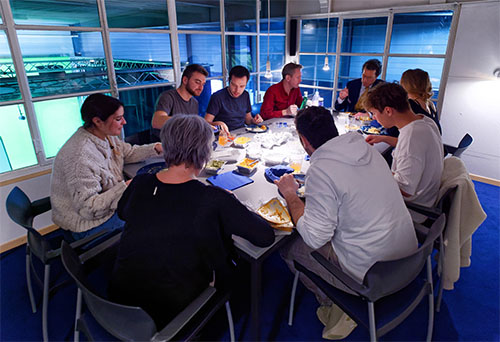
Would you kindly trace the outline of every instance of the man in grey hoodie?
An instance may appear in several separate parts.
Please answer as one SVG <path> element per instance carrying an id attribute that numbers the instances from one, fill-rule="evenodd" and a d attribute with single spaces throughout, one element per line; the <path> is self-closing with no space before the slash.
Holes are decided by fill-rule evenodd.
<path id="1" fill-rule="evenodd" d="M 317 250 L 333 263 L 337 264 L 345 272 L 361 283 L 367 270 L 377 261 L 403 257 L 417 249 L 417 241 L 412 221 L 395 181 L 385 161 L 378 151 L 364 141 L 363 136 L 356 132 L 352 132 L 339 136 L 330 112 L 322 107 L 310 107 L 299 112 L 296 117 L 295 122 L 301 143 L 306 151 L 311 157 L 305 180 L 305 205 L 297 195 L 298 185 L 292 175 L 286 175 L 276 182 L 287 203 L 292 218 L 301 237 L 281 252 L 290 269 L 295 273 L 293 259 L 308 267 L 333 285 L 345 291 L 348 290 L 310 256 L 311 250 Z M 304 276 L 301 282 L 315 293 L 321 305 L 328 306 L 332 303 L 321 290 Z"/>

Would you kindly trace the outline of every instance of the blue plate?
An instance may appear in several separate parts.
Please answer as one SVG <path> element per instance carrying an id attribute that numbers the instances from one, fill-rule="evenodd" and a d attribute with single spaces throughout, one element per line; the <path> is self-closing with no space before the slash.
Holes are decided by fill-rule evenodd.
<path id="1" fill-rule="evenodd" d="M 254 125 L 246 125 L 245 128 L 248 132 L 257 133 L 263 133 L 267 131 L 268 131 L 269 127 L 268 125 L 263 125 L 266 127 L 265 129 L 261 129 L 261 127 L 262 125 L 258 125 L 252 124 Z"/>
<path id="2" fill-rule="evenodd" d="M 162 170 L 166 168 L 166 166 L 165 162 L 156 162 L 158 163 L 154 163 L 146 165 L 141 168 L 137 171 L 136 175 L 145 174 L 155 174 Z"/>

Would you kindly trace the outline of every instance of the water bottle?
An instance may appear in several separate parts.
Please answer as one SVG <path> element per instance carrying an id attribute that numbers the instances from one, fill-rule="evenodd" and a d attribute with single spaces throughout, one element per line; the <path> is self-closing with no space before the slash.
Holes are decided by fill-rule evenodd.
<path id="1" fill-rule="evenodd" d="M 305 91 L 304 92 L 303 100 L 299 108 L 300 109 L 304 109 L 306 106 L 308 99 L 308 93 L 309 92 Z"/>
<path id="2" fill-rule="evenodd" d="M 313 98 L 312 99 L 312 105 L 314 106 L 318 106 L 319 104 L 319 99 L 320 97 L 318 89 L 314 94 Z"/>
<path id="3" fill-rule="evenodd" d="M 323 107 L 324 107 L 324 99 L 325 98 L 321 97 L 320 96 L 318 106 Z"/>

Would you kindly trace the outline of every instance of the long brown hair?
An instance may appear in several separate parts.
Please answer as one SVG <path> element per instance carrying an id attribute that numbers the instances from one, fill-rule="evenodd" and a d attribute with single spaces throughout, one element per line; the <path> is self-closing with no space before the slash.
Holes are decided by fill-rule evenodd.
<path id="1" fill-rule="evenodd" d="M 407 70 L 402 74 L 401 78 L 400 83 L 408 93 L 416 96 L 423 101 L 428 104 L 433 95 L 432 86 L 430 80 L 429 75 L 426 71 L 416 68 L 418 69 L 411 69 Z"/>

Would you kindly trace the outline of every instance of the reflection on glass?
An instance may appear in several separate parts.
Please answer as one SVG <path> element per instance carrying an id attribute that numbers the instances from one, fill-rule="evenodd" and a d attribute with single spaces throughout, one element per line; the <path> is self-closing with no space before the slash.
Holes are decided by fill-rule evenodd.
<path id="1" fill-rule="evenodd" d="M 246 91 L 248 91 L 250 99 L 251 104 L 257 103 L 257 79 L 257 75 L 251 75 L 249 80 L 247 84 Z"/>
<path id="2" fill-rule="evenodd" d="M 269 79 L 265 77 L 262 73 L 260 76 L 260 82 L 261 102 L 262 102 L 266 91 L 270 86 L 279 82 L 282 80 L 282 76 L 281 71 L 277 72 L 272 72 L 272 78 Z"/>
<path id="3" fill-rule="evenodd" d="M 302 20 L 300 43 L 300 52 L 315 52 L 324 53 L 326 50 L 327 28 L 327 19 L 316 19 L 312 20 Z M 336 50 L 337 32 L 338 18 L 330 18 L 328 44 L 328 52 L 335 52 Z"/>
<path id="4" fill-rule="evenodd" d="M 11 105 L 9 106 L 0 106 L 0 172 L 5 172 L 37 164 L 37 160 L 28 125 L 23 105 Z"/>
<path id="5" fill-rule="evenodd" d="M 269 36 L 269 55 L 271 66 L 271 70 L 280 70 L 284 66 L 285 44 L 285 36 Z M 267 54 L 268 42 L 268 37 L 263 35 L 260 38 L 260 71 L 265 71 L 266 69 Z"/>
<path id="6" fill-rule="evenodd" d="M 237 65 L 241 65 L 247 68 L 251 72 L 256 71 L 256 36 L 242 36 L 238 35 L 236 36 L 226 36 L 226 41 L 227 63 L 228 71 L 233 67 Z"/>
<path id="7" fill-rule="evenodd" d="M 35 111 L 46 158 L 54 157 L 62 146 L 83 123 L 80 112 L 80 108 L 86 97 L 75 97 L 69 98 L 37 102 L 34 103 Z"/>
<path id="8" fill-rule="evenodd" d="M 177 23 L 179 30 L 191 30 L 214 31 L 220 31 L 220 19 L 219 0 L 200 0 L 196 1 L 188 0 L 176 0 Z"/>
<path id="9" fill-rule="evenodd" d="M 21 99 L 21 96 L 14 66 L 13 62 L 10 56 L 10 52 L 9 47 L 7 40 L 6 34 L 2 31 L 0 31 L 0 102 L 5 101 L 16 100 Z"/>
<path id="10" fill-rule="evenodd" d="M 212 94 L 216 91 L 222 89 L 223 85 L 222 79 L 210 79 L 212 80 L 207 80 L 203 90 L 201 94 L 200 95 L 195 97 L 197 100 L 199 104 L 199 115 L 203 117 L 205 116 L 207 107 L 208 107 L 208 103 Z"/>
<path id="11" fill-rule="evenodd" d="M 383 53 L 386 35 L 387 17 L 381 17 L 378 18 L 345 19 L 343 25 L 341 49 L 342 52 L 361 53 Z"/>
<path id="12" fill-rule="evenodd" d="M 260 29 L 261 33 L 268 33 L 268 1 L 270 1 L 270 33 L 285 33 L 286 9 L 286 0 L 261 0 L 260 23 Z"/>
<path id="13" fill-rule="evenodd" d="M 109 88 L 109 84 L 101 34 L 97 32 L 59 31 L 27 31 L 19 30 L 18 36 L 28 80 L 33 97 L 76 92 L 90 91 Z"/>
<path id="14" fill-rule="evenodd" d="M 307 95 L 308 99 L 312 99 L 312 96 L 313 98 L 315 92 L 318 91 L 319 93 L 320 98 L 323 98 L 323 107 L 327 108 L 331 108 L 332 106 L 332 97 L 333 91 L 331 90 L 312 88 L 301 87 L 301 91 L 304 96 L 305 92 L 309 93 Z"/>
<path id="15" fill-rule="evenodd" d="M 248 32 L 256 32 L 256 0 L 224 0 L 225 18 L 225 31 Z"/>
<path id="16" fill-rule="evenodd" d="M 447 46 L 453 13 L 452 11 L 442 11 L 440 12 L 410 13 L 395 14 L 394 18 L 390 48 L 390 53 L 432 54 L 445 54 Z"/>
<path id="17" fill-rule="evenodd" d="M 409 69 L 413 69 L 418 68 L 428 72 L 433 89 L 436 95 L 439 89 L 442 70 L 444 62 L 444 58 L 431 58 L 397 57 L 389 57 L 387 68 L 386 79 L 389 82 L 399 81 L 403 72 Z"/>
<path id="18" fill-rule="evenodd" d="M 162 92 L 173 88 L 175 86 L 165 86 L 161 87 L 127 90 L 119 90 L 119 99 L 124 105 L 124 116 L 127 123 L 124 127 L 124 131 L 125 137 L 128 137 L 147 130 L 148 131 L 142 134 L 149 138 L 149 131 L 151 127 L 151 122 L 153 114 L 155 110 L 156 101 Z"/>
<path id="19" fill-rule="evenodd" d="M 301 55 L 300 58 L 300 64 L 303 65 L 302 74 L 302 83 L 307 85 L 329 87 L 333 87 L 334 75 L 335 56 L 328 56 L 328 64 L 331 66 L 329 71 L 323 71 L 324 60 L 325 62 L 325 56 L 315 55 L 316 56 L 305 55 L 307 56 Z"/>
<path id="20" fill-rule="evenodd" d="M 180 57 L 182 69 L 187 63 L 191 64 L 196 63 L 203 65 L 209 73 L 209 77 L 222 76 L 221 44 L 219 35 L 186 34 L 179 34 L 178 38 L 179 42 Z"/>
<path id="21" fill-rule="evenodd" d="M 339 80 L 338 85 L 338 89 L 343 89 L 349 81 L 354 79 L 361 78 L 363 65 L 367 60 L 372 59 L 377 59 L 382 63 L 382 56 L 341 56 L 340 59 Z"/>
<path id="22" fill-rule="evenodd" d="M 167 1 L 151 1 L 147 2 L 147 5 L 140 5 L 135 1 L 111 0 L 105 0 L 106 9 L 106 13 L 109 27 L 116 28 L 144 28 L 169 29 L 169 22 L 167 5 Z M 140 11 L 140 15 L 138 15 L 138 11 Z"/>
<path id="23" fill-rule="evenodd" d="M 57 0 L 10 0 L 13 17 L 16 24 L 43 25 L 71 26 L 90 27 L 99 27 L 100 25 L 96 0 L 63 1 Z"/>
<path id="24" fill-rule="evenodd" d="M 110 37 L 113 54 L 113 58 L 117 82 L 119 87 L 123 87 L 141 85 L 163 82 L 175 82 L 174 78 L 170 45 L 170 34 L 144 33 L 116 32 L 111 32 Z"/>

